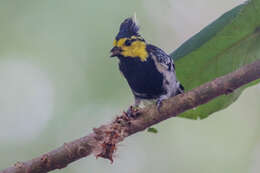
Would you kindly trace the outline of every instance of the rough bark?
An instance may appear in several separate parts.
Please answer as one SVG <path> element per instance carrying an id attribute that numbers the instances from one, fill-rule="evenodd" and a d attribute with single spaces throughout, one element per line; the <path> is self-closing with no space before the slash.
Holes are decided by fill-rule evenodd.
<path id="1" fill-rule="evenodd" d="M 98 128 L 93 129 L 93 133 L 71 142 L 67 143 L 60 147 L 41 156 L 25 162 L 18 162 L 13 166 L 2 171 L 0 173 L 44 173 L 52 170 L 64 168 L 70 163 L 93 153 L 97 157 L 101 157 L 109 159 L 113 162 L 113 154 L 116 149 L 116 145 L 126 137 L 136 133 L 142 131 L 151 126 L 169 118 L 174 117 L 183 112 L 206 103 L 215 98 L 221 95 L 228 94 L 232 92 L 236 89 L 250 82 L 260 78 L 260 60 L 258 60 L 253 63 L 245 66 L 236 71 L 216 79 L 190 91 L 179 95 L 164 101 L 159 110 L 153 105 L 144 108 L 137 111 L 133 110 L 133 115 L 136 115 L 136 118 L 128 118 L 124 113 L 109 124 L 103 125 Z"/>

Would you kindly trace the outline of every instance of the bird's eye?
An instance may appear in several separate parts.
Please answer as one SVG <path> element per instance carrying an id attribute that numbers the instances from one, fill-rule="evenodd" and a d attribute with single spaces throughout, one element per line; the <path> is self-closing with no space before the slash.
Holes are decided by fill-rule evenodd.
<path id="1" fill-rule="evenodd" d="M 130 46 L 132 42 L 131 40 L 126 40 L 125 43 L 126 46 Z"/>

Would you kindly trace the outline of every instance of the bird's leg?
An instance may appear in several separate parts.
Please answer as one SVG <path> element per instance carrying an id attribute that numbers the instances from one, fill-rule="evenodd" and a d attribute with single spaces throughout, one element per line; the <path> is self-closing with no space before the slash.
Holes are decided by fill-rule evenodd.
<path id="1" fill-rule="evenodd" d="M 137 97 L 135 97 L 135 101 L 134 105 L 131 105 L 128 109 L 126 113 L 128 117 L 136 117 L 138 114 L 138 109 L 141 102 L 141 99 Z"/>
<path id="2" fill-rule="evenodd" d="M 167 95 L 162 95 L 157 99 L 156 103 L 157 109 L 159 112 L 161 105 L 162 107 L 162 101 L 169 98 L 169 96 Z"/>

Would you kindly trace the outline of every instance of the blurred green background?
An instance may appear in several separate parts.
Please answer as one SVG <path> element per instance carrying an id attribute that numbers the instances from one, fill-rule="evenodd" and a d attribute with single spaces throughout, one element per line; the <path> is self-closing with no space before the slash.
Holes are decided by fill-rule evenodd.
<path id="1" fill-rule="evenodd" d="M 93 128 L 110 121 L 134 101 L 126 82 L 118 71 L 117 60 L 109 58 L 109 51 L 120 24 L 125 18 L 131 16 L 136 12 L 138 20 L 141 26 L 141 33 L 147 41 L 159 46 L 169 53 L 176 49 L 180 44 L 228 10 L 243 2 L 242 0 L 196 0 L 172 0 L 158 1 L 154 0 L 110 1 L 78 0 L 46 0 L 42 1 L 28 0 L 24 1 L 16 0 L 0 0 L 0 7 L 0 151 L 0 170 L 17 162 L 27 160 L 44 153 L 61 145 L 66 142 L 85 135 Z M 260 109 L 259 104 L 260 86 L 258 85 L 246 90 L 238 100 L 230 107 L 214 114 L 205 120 L 197 121 L 179 118 L 173 118 L 155 126 L 160 131 L 156 135 L 145 132 L 127 138 L 119 147 L 115 157 L 115 161 L 112 165 L 108 160 L 98 159 L 92 156 L 74 163 L 65 169 L 54 171 L 63 173 L 80 172 L 156 173 L 160 172 L 199 173 L 258 173 L 260 169 L 260 134 L 257 133 L 260 128 Z"/>

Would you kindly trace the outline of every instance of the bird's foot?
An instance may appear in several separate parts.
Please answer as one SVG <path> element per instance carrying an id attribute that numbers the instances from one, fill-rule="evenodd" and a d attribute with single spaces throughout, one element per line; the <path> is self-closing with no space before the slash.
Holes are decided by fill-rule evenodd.
<path id="1" fill-rule="evenodd" d="M 133 106 L 131 105 L 128 109 L 126 113 L 127 116 L 133 118 L 137 118 L 138 116 L 139 114 L 140 116 L 139 107 L 137 106 Z"/>
<path id="2" fill-rule="evenodd" d="M 156 102 L 156 106 L 159 113 L 160 111 L 160 109 L 162 105 L 162 101 L 165 100 L 163 98 L 159 98 Z"/>
<path id="3" fill-rule="evenodd" d="M 162 104 L 162 100 L 158 99 L 156 102 L 157 109 L 159 109 L 160 108 Z"/>

